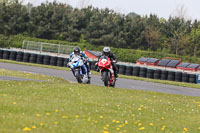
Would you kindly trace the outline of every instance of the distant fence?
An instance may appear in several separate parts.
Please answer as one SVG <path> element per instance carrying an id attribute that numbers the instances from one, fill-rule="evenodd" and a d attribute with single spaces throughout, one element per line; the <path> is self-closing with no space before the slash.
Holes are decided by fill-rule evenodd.
<path id="1" fill-rule="evenodd" d="M 40 42 L 29 41 L 23 40 L 22 49 L 33 50 L 40 51 L 40 53 L 45 52 L 49 52 L 61 54 L 70 54 L 73 50 L 74 46 L 64 45 L 55 44 Z"/>

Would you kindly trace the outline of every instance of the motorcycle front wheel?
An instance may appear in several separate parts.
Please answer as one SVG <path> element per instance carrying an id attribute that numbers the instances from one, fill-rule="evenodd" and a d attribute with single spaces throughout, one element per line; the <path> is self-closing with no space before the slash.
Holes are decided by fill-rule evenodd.
<path id="1" fill-rule="evenodd" d="M 82 83 L 82 80 L 81 75 L 79 71 L 75 71 L 76 78 L 78 82 L 78 83 Z"/>
<path id="2" fill-rule="evenodd" d="M 109 84 L 109 80 L 108 71 L 103 71 L 102 75 L 105 87 L 106 86 L 110 85 Z"/>

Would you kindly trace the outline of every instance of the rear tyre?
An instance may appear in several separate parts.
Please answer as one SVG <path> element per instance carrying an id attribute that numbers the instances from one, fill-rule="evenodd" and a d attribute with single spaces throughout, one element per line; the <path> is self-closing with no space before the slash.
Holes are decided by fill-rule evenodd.
<path id="1" fill-rule="evenodd" d="M 110 85 L 109 84 L 109 81 L 108 72 L 106 71 L 105 70 L 102 74 L 105 87 L 106 86 Z"/>

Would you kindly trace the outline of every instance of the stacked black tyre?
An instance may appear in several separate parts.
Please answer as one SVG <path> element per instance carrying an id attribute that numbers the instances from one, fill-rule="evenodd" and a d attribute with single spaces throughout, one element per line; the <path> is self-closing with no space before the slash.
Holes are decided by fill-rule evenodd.
<path id="1" fill-rule="evenodd" d="M 161 70 L 160 69 L 156 69 L 154 72 L 154 74 L 153 78 L 156 79 L 161 79 Z"/>
<path id="2" fill-rule="evenodd" d="M 121 74 L 125 75 L 126 69 L 126 65 L 119 64 L 119 71 L 118 69 L 119 74 Z"/>
<path id="3" fill-rule="evenodd" d="M 175 75 L 175 81 L 180 82 L 182 82 L 182 72 L 176 72 Z"/>
<path id="4" fill-rule="evenodd" d="M 9 60 L 10 52 L 9 50 L 4 50 L 3 53 L 3 59 L 5 59 Z"/>
<path id="5" fill-rule="evenodd" d="M 62 57 L 58 57 L 57 62 L 57 66 L 62 67 L 64 66 L 64 58 Z"/>
<path id="6" fill-rule="evenodd" d="M 147 68 L 143 67 L 141 67 L 139 73 L 139 77 L 144 77 L 145 78 L 147 74 Z"/>
<path id="7" fill-rule="evenodd" d="M 161 78 L 159 79 L 163 80 L 167 80 L 168 76 L 168 71 L 164 70 L 161 70 Z"/>
<path id="8" fill-rule="evenodd" d="M 127 66 L 126 68 L 125 75 L 127 75 L 131 76 L 133 72 L 133 66 Z"/>
<path id="9" fill-rule="evenodd" d="M 168 71 L 167 80 L 174 81 L 175 79 L 175 72 L 173 71 Z"/>
<path id="10" fill-rule="evenodd" d="M 23 60 L 21 61 L 25 62 L 29 62 L 30 58 L 30 55 L 32 54 L 28 53 L 24 53 L 23 56 Z"/>
<path id="11" fill-rule="evenodd" d="M 91 61 L 90 66 L 91 70 L 92 70 L 96 71 L 97 69 L 97 65 L 94 65 L 98 62 L 96 61 Z"/>
<path id="12" fill-rule="evenodd" d="M 32 63 L 36 63 L 37 58 L 37 54 L 33 53 L 31 53 L 29 62 Z"/>
<path id="13" fill-rule="evenodd" d="M 44 56 L 45 55 L 39 54 L 38 54 L 36 62 L 38 64 L 43 64 Z"/>
<path id="14" fill-rule="evenodd" d="M 15 61 L 16 59 L 17 52 L 15 51 L 10 51 L 9 61 L 10 60 L 11 60 Z"/>
<path id="15" fill-rule="evenodd" d="M 133 67 L 133 71 L 132 75 L 135 76 L 139 76 L 140 68 L 139 66 L 135 66 Z"/>
<path id="16" fill-rule="evenodd" d="M 55 56 L 51 56 L 50 61 L 50 65 L 55 66 L 57 65 L 57 58 L 59 58 Z"/>
<path id="17" fill-rule="evenodd" d="M 44 64 L 45 65 L 49 65 L 50 63 L 51 56 L 47 55 L 44 55 L 43 65 Z"/>
<path id="18" fill-rule="evenodd" d="M 19 62 L 23 61 L 23 58 L 25 53 L 24 52 L 18 51 L 16 57 L 16 61 L 21 61 Z M 31 56 L 27 57 L 30 58 L 30 57 Z M 28 60 L 29 60 L 29 59 L 28 58 Z"/>
<path id="19" fill-rule="evenodd" d="M 196 74 L 189 74 L 189 83 L 196 83 Z"/>
<path id="20" fill-rule="evenodd" d="M 182 82 L 189 82 L 189 74 L 187 73 L 183 73 L 182 76 Z"/>
<path id="21" fill-rule="evenodd" d="M 3 57 L 3 51 L 5 50 L 0 49 L 0 59 L 4 58 Z"/>
<path id="22" fill-rule="evenodd" d="M 154 74 L 155 70 L 153 69 L 147 69 L 147 73 L 146 77 L 149 78 L 153 79 L 154 78 Z"/>

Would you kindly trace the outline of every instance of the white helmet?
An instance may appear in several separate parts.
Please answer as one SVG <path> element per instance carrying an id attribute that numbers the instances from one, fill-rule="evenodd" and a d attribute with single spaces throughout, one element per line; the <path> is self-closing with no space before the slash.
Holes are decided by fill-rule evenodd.
<path id="1" fill-rule="evenodd" d="M 103 50 L 103 52 L 107 57 L 110 53 L 110 47 L 104 47 Z"/>

